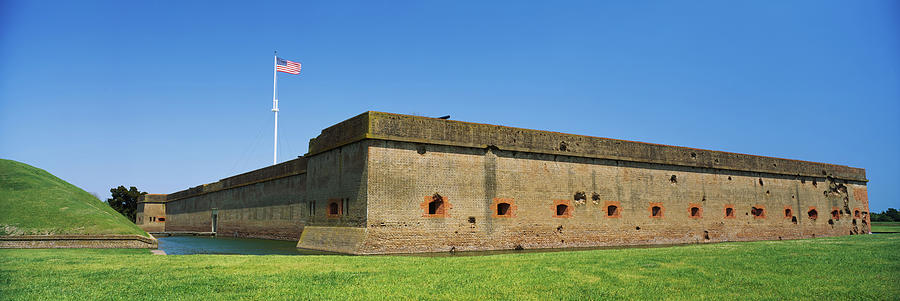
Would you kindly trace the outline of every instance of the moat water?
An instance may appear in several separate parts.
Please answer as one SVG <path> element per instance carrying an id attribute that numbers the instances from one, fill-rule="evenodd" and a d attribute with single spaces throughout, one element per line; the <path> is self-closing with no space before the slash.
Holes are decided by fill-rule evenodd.
<path id="1" fill-rule="evenodd" d="M 219 254 L 246 255 L 343 255 L 338 253 L 296 248 L 297 242 L 276 240 L 242 238 L 197 236 L 171 236 L 171 237 L 158 237 L 158 249 L 163 251 L 168 255 Z M 663 248 L 690 244 L 660 244 L 658 245 L 641 245 L 551 249 L 503 250 L 481 251 L 445 252 L 410 254 L 392 254 L 402 256 L 421 256 L 432 257 L 455 256 L 475 256 L 517 253 L 548 252 L 611 249 L 646 248 Z"/>
<path id="2" fill-rule="evenodd" d="M 338 253 L 296 248 L 297 241 L 288 241 L 244 238 L 197 236 L 171 236 L 171 237 L 158 237 L 158 249 L 163 251 L 168 255 L 220 254 L 229 255 L 343 255 Z M 503 250 L 479 251 L 447 252 L 421 253 L 392 254 L 402 256 L 418 256 L 433 257 L 456 256 L 476 256 L 521 253 L 589 250 L 635 248 L 655 248 L 677 246 L 682 244 L 666 245 L 643 245 L 598 247 L 551 249 Z"/>
<path id="3" fill-rule="evenodd" d="M 186 236 L 158 237 L 158 249 L 163 251 L 168 255 L 218 254 L 249 255 L 331 255 L 335 253 L 312 250 L 300 249 L 296 249 L 297 241 L 286 241 L 261 239 L 212 237 Z"/>

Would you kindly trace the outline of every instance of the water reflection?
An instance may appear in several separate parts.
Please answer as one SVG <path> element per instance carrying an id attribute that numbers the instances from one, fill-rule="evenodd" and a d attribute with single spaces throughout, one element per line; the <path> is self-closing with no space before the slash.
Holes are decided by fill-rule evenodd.
<path id="1" fill-rule="evenodd" d="M 173 236 L 171 237 L 162 237 L 158 238 L 158 249 L 165 251 L 169 255 L 214 254 L 266 255 L 332 255 L 336 253 L 322 251 L 301 249 L 296 249 L 297 241 L 288 241 L 242 238 L 225 238 L 189 236 Z"/>

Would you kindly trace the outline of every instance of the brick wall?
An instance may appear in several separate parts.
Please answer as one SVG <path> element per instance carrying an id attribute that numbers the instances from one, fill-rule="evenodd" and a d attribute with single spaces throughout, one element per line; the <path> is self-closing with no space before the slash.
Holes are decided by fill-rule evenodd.
<path id="1" fill-rule="evenodd" d="M 169 195 L 169 200 L 166 204 L 167 218 L 166 231 L 194 231 L 203 232 L 212 231 L 212 218 L 214 211 L 217 216 L 217 236 L 226 236 L 298 240 L 306 225 L 325 227 L 355 227 L 364 228 L 366 213 L 365 193 L 365 174 L 367 142 L 356 142 L 329 150 L 312 156 L 286 162 L 224 179 L 218 182 L 203 185 Z M 330 214 L 329 207 L 333 203 L 338 206 L 337 214 Z M 341 237 L 334 237 L 335 245 L 342 244 Z"/>
<path id="2" fill-rule="evenodd" d="M 868 233 L 868 219 L 854 217 L 851 211 L 856 208 L 867 214 L 867 204 L 858 198 L 867 189 L 864 182 L 839 180 L 828 177 L 804 177 L 741 171 L 735 171 L 510 151 L 375 140 L 369 150 L 368 171 L 368 198 L 369 208 L 366 241 L 356 253 L 428 252 L 432 251 L 580 247 L 632 244 L 662 244 L 799 238 Z M 453 205 L 445 218 L 423 217 L 422 199 L 438 193 Z M 513 199 L 517 210 L 514 217 L 496 217 L 496 199 Z M 556 217 L 554 205 L 556 200 L 565 200 L 573 206 L 570 217 Z M 665 210 L 662 218 L 652 218 L 650 207 L 659 203 Z M 818 219 L 812 220 L 806 214 L 810 207 L 818 208 Z M 725 208 L 728 204 L 734 207 L 734 218 L 725 218 Z M 750 214 L 753 207 L 764 208 L 764 218 Z M 618 206 L 615 216 L 609 216 L 608 207 L 611 203 Z M 691 206 L 699 207 L 699 217 L 691 217 Z M 832 207 L 839 210 L 839 219 L 831 219 Z M 793 218 L 784 216 L 786 207 L 791 209 Z"/>
<path id="3" fill-rule="evenodd" d="M 298 247 L 354 253 L 383 253 L 606 246 L 611 245 L 693 243 L 773 239 L 784 239 L 868 233 L 869 226 L 865 170 L 846 166 L 722 152 L 385 113 L 367 112 L 325 129 L 310 144 L 310 153 L 303 157 L 168 195 L 166 231 L 211 231 L 211 214 L 218 214 L 218 235 L 226 235 L 299 240 Z M 815 207 L 819 218 L 811 220 L 806 212 Z M 651 207 L 660 206 L 660 215 L 653 217 Z M 732 208 L 734 216 L 726 217 L 726 208 Z"/>
<path id="4" fill-rule="evenodd" d="M 359 141 L 321 152 L 310 157 L 308 171 L 309 202 L 314 204 L 314 212 L 309 212 L 309 203 L 306 204 L 308 217 L 302 236 L 297 247 L 354 253 L 365 237 L 365 229 L 368 206 L 366 202 L 367 196 L 367 154 L 369 141 Z M 337 205 L 337 215 L 329 211 L 331 203 Z"/>
<path id="5" fill-rule="evenodd" d="M 262 238 L 290 240 L 298 240 L 305 220 L 303 209 L 306 188 L 305 173 L 252 184 L 200 194 L 172 201 L 166 203 L 167 218 L 166 231 L 190 231 L 207 232 L 212 231 L 212 217 L 214 209 L 217 215 L 217 235 L 223 236 Z"/>
<path id="6" fill-rule="evenodd" d="M 161 202 L 158 203 L 154 202 L 149 202 L 139 201 L 137 205 L 136 218 L 136 224 L 145 231 L 150 232 L 161 232 L 165 231 L 166 214 L 165 209 L 165 203 Z"/>

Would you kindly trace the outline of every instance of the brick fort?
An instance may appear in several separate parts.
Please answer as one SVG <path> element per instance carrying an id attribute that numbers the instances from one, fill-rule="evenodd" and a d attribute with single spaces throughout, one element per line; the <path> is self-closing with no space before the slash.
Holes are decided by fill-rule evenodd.
<path id="1" fill-rule="evenodd" d="M 200 231 L 225 236 L 298 240 L 298 247 L 354 254 L 368 254 L 581 247 L 790 239 L 870 233 L 865 169 L 854 167 L 655 144 L 379 112 L 367 112 L 331 126 L 309 142 L 309 153 L 295 159 L 169 194 L 147 194 L 139 203 L 137 223 L 148 231 Z"/>

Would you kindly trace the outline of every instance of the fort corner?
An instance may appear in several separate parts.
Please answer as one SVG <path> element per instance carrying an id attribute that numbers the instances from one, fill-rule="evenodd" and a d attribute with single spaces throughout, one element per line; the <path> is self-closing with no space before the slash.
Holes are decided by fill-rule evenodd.
<path id="1" fill-rule="evenodd" d="M 165 210 L 166 194 L 146 194 L 139 197 L 137 204 L 135 223 L 142 229 L 147 232 L 161 232 L 165 231 L 165 219 L 166 214 Z"/>

